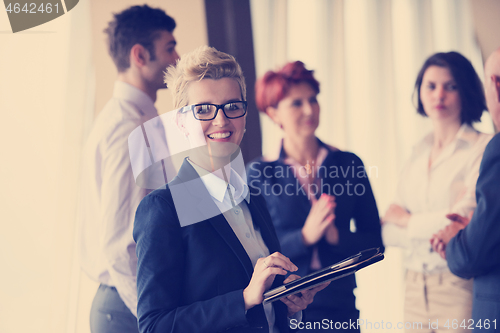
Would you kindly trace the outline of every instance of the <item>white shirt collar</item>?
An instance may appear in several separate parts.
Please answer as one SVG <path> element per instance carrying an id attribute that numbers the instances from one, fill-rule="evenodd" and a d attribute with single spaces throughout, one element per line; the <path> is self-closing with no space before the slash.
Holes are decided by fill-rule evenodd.
<path id="1" fill-rule="evenodd" d="M 250 201 L 249 190 L 245 181 L 236 170 L 231 167 L 231 164 L 224 166 L 225 174 L 230 178 L 228 183 L 225 180 L 221 169 L 215 170 L 214 172 L 210 172 L 192 162 L 189 158 L 188 161 L 193 167 L 200 177 L 211 196 L 219 202 L 223 202 L 227 189 L 228 184 L 232 194 L 236 202 L 241 202 L 240 198 L 244 198 L 249 203 Z"/>
<path id="2" fill-rule="evenodd" d="M 141 113 L 141 115 L 150 117 L 150 118 L 158 116 L 157 108 L 156 110 L 153 100 L 144 92 L 136 87 L 122 81 L 117 80 L 114 85 L 113 96 L 115 98 L 122 99 L 127 101 L 133 104 L 138 108 Z"/>
<path id="3" fill-rule="evenodd" d="M 456 148 L 458 143 L 468 145 L 466 146 L 472 145 L 476 142 L 479 134 L 479 132 L 469 125 L 464 123 L 462 124 L 455 137 L 453 143 Z M 434 140 L 434 135 L 432 131 L 431 133 L 427 134 L 421 142 L 415 148 L 419 150 L 427 149 L 433 146 Z"/>

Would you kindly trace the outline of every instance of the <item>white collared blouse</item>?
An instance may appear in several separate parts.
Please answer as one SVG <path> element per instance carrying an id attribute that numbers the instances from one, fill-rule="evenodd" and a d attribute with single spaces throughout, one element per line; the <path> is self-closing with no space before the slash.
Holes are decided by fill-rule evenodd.
<path id="1" fill-rule="evenodd" d="M 448 270 L 446 261 L 436 253 L 431 251 L 430 240 L 431 236 L 446 226 L 451 222 L 444 215 L 451 213 L 456 213 L 467 217 L 476 207 L 475 187 L 479 173 L 479 168 L 484 150 L 492 135 L 478 132 L 467 124 L 463 124 L 457 133 L 455 138 L 441 153 L 429 169 L 429 160 L 434 139 L 431 133 L 415 146 L 409 160 L 406 164 L 400 176 L 396 197 L 394 202 L 409 211 L 411 216 L 406 229 L 392 224 L 385 224 L 382 230 L 384 245 L 404 247 L 405 251 L 404 265 L 408 269 L 419 272 L 431 273 L 440 272 Z"/>

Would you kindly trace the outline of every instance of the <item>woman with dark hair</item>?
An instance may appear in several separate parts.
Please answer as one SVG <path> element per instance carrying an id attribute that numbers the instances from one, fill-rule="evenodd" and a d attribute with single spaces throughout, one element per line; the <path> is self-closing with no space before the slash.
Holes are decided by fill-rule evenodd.
<path id="1" fill-rule="evenodd" d="M 306 69 L 302 61 L 287 63 L 281 70 L 268 72 L 256 82 L 256 100 L 259 110 L 266 113 L 283 131 L 284 135 L 280 154 L 278 159 L 260 158 L 248 165 L 249 186 L 262 194 L 266 201 L 284 254 L 298 266 L 298 274 L 304 275 L 336 262 L 361 250 L 376 247 L 382 247 L 379 218 L 375 200 L 362 161 L 353 153 L 345 152 L 322 142 L 314 135 L 319 123 L 320 107 L 317 100 L 319 85 L 311 71 Z M 324 332 L 335 327 L 352 328 L 344 323 L 356 322 L 360 312 L 356 309 L 353 291 L 356 286 L 356 278 L 352 275 L 333 282 L 327 288 L 317 295 L 306 311 L 304 328 L 306 332 Z M 332 323 L 324 327 L 316 323 Z"/>
<path id="2" fill-rule="evenodd" d="M 456 331 L 466 332 L 467 319 L 471 318 L 472 300 L 472 281 L 464 280 L 452 274 L 448 269 L 446 261 L 431 249 L 430 240 L 432 235 L 450 223 L 445 215 L 455 213 L 467 216 L 476 208 L 475 187 L 484 148 L 492 136 L 476 131 L 471 124 L 480 120 L 482 113 L 486 108 L 482 84 L 471 63 L 458 52 L 448 53 L 436 53 L 427 59 L 419 73 L 415 85 L 415 94 L 417 98 L 417 113 L 431 119 L 433 130 L 417 144 L 401 175 L 396 199 L 382 218 L 384 239 L 386 245 L 400 246 L 405 248 L 406 285 L 405 304 L 405 322 L 422 322 L 424 328 L 429 332 L 433 331 L 427 323 L 439 322 L 439 329 L 434 331 L 446 331 L 451 327 Z M 465 318 L 465 325 L 459 326 Z"/>

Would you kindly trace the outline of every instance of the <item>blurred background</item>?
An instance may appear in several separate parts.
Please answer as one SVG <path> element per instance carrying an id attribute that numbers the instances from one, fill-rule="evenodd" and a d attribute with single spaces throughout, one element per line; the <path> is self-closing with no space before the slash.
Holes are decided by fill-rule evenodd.
<path id="1" fill-rule="evenodd" d="M 467 56 L 482 78 L 484 59 L 500 45 L 500 0 L 153 0 L 146 3 L 163 9 L 178 22 L 174 34 L 180 56 L 205 43 L 234 55 L 242 65 L 249 87 L 248 98 L 251 104 L 243 149 L 246 162 L 261 154 L 277 154 L 281 136 L 280 130 L 266 118 L 259 116 L 253 102 L 253 86 L 255 78 L 290 61 L 302 60 L 320 82 L 321 125 L 316 132 L 320 139 L 341 149 L 357 153 L 370 171 L 370 178 L 381 214 L 386 210 L 393 197 L 400 168 L 411 152 L 411 146 L 430 129 L 430 124 L 416 114 L 412 101 L 414 80 L 423 61 L 434 52 L 455 50 Z M 53 21 L 16 34 L 12 34 L 6 11 L 0 10 L 0 121 L 1 182 L 0 193 L 2 230 L 0 234 L 0 333 L 89 333 L 88 314 L 97 286 L 81 272 L 75 247 L 76 231 L 76 209 L 81 152 L 94 118 L 111 96 L 117 70 L 107 53 L 103 30 L 113 14 L 139 2 L 125 0 L 81 0 L 73 10 Z M 373 322 L 402 322 L 403 289 L 401 255 L 398 249 L 388 248 L 385 261 L 358 274 L 357 305 L 361 312 L 361 319 Z M 172 110 L 172 101 L 168 90 L 161 90 L 156 105 L 160 113 Z M 486 112 L 476 128 L 492 134 L 494 128 Z"/>

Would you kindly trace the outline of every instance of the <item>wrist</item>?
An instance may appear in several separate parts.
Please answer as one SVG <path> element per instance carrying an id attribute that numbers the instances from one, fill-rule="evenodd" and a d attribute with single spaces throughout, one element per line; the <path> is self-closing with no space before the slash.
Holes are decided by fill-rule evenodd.
<path id="1" fill-rule="evenodd" d="M 243 296 L 245 307 L 245 311 L 247 311 L 252 308 L 256 305 L 259 304 L 251 300 L 250 292 L 246 289 L 248 289 L 248 287 L 243 290 Z"/>
<path id="2" fill-rule="evenodd" d="M 306 235 L 306 231 L 305 233 L 304 228 L 302 228 L 301 232 L 302 240 L 303 244 L 307 247 L 311 246 L 313 243 L 309 241 Z"/>

